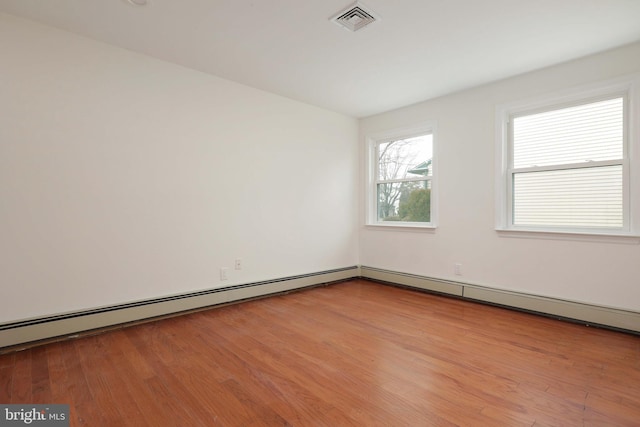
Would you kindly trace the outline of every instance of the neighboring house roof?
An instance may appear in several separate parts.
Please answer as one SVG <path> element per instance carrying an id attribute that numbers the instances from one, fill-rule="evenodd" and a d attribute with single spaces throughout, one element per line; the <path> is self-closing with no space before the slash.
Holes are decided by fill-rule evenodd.
<path id="1" fill-rule="evenodd" d="M 407 173 L 418 175 L 427 176 L 429 173 L 429 169 L 431 165 L 432 161 L 431 159 L 429 160 L 421 163 L 412 169 L 408 170 L 407 169 Z"/>

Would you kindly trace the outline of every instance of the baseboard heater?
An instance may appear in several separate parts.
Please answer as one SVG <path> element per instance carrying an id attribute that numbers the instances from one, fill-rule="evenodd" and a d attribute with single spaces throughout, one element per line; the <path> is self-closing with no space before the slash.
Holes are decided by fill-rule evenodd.
<path id="1" fill-rule="evenodd" d="M 65 337 L 123 324 L 200 309 L 212 306 L 270 295 L 322 284 L 346 280 L 360 276 L 359 267 L 354 266 L 344 268 L 226 287 L 164 297 L 56 315 L 0 324 L 0 349 L 39 341 Z"/>
<path id="2" fill-rule="evenodd" d="M 619 330 L 636 334 L 640 334 L 640 313 L 632 311 L 593 305 L 579 302 L 558 299 L 475 285 L 420 276 L 370 267 L 360 266 L 361 277 L 383 283 L 398 285 L 485 303 L 506 307 L 585 324 Z"/>
<path id="3" fill-rule="evenodd" d="M 640 335 L 640 313 L 636 312 L 503 290 L 364 266 L 349 267 L 302 275 L 294 276 L 164 297 L 81 311 L 0 324 L 0 354 L 3 349 L 10 351 L 23 344 L 69 337 L 78 334 L 180 313 L 314 286 L 357 278 L 369 279 L 376 282 L 415 289 L 539 314 L 632 333 Z"/>

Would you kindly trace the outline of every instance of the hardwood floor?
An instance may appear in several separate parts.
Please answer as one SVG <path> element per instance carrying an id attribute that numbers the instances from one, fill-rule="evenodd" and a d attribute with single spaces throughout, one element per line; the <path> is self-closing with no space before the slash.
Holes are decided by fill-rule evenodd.
<path id="1" fill-rule="evenodd" d="M 617 426 L 640 426 L 640 337 L 561 322 L 532 315 L 357 280 L 158 321 L 0 356 L 0 403 L 70 403 L 71 425 L 110 426 Z"/>

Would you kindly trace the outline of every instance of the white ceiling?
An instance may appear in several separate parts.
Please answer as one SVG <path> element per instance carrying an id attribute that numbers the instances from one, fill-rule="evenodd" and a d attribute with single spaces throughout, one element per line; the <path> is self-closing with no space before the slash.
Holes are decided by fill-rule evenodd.
<path id="1" fill-rule="evenodd" d="M 0 0 L 0 11 L 41 22 L 118 46 L 311 104 L 357 117 L 363 117 L 576 58 L 640 40 L 640 0 L 366 0 L 363 5 L 382 19 L 353 34 L 329 21 L 333 15 L 352 4 L 351 0 L 150 0 L 146 7 L 133 6 L 125 0 Z"/>

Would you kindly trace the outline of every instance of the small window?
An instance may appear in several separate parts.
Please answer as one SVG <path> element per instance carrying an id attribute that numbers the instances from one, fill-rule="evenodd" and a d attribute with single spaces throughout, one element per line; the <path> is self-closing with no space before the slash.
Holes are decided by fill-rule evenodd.
<path id="1" fill-rule="evenodd" d="M 433 130 L 430 128 L 409 133 L 398 133 L 395 137 L 370 138 L 371 175 L 371 181 L 369 189 L 370 210 L 368 224 L 373 225 L 432 227 L 434 223 L 433 212 L 434 169 L 433 154 L 434 144 Z"/>
<path id="2" fill-rule="evenodd" d="M 601 234 L 629 234 L 631 221 L 630 195 L 630 160 L 628 154 L 629 88 L 607 91 L 595 96 L 574 97 L 570 100 L 543 103 L 532 108 L 505 108 L 499 114 L 502 125 L 501 147 L 503 171 L 501 177 L 503 219 L 498 221 L 498 228 L 513 230 L 588 233 Z"/>

